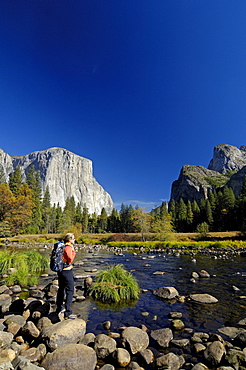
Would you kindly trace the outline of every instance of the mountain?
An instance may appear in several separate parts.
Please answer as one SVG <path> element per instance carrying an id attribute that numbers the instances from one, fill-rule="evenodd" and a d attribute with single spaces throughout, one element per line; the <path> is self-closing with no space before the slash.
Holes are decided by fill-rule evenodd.
<path id="1" fill-rule="evenodd" d="M 226 185 L 227 186 L 232 188 L 236 196 L 240 194 L 245 174 L 246 174 L 246 146 L 244 145 L 240 147 L 240 149 L 234 146 L 226 144 L 218 144 L 214 149 L 213 157 L 210 162 L 208 168 L 197 165 L 184 165 L 180 172 L 179 178 L 172 183 L 171 198 L 177 201 L 182 197 L 185 201 L 189 200 L 191 201 L 195 200 L 198 201 L 202 198 L 207 198 L 209 192 L 213 191 Z"/>
<path id="2" fill-rule="evenodd" d="M 29 169 L 33 164 L 35 171 L 40 171 L 41 185 L 43 195 L 47 186 L 49 189 L 51 200 L 51 204 L 59 204 L 63 209 L 67 197 L 74 196 L 75 202 L 87 207 L 90 213 L 100 214 L 103 207 L 109 215 L 113 208 L 113 202 L 110 196 L 96 180 L 93 176 L 92 171 L 92 161 L 82 157 L 62 148 L 55 147 L 42 151 L 38 151 L 22 156 L 11 156 L 0 149 L 0 163 L 3 167 L 7 180 L 12 172 L 19 166 L 21 170 L 24 182 Z"/>

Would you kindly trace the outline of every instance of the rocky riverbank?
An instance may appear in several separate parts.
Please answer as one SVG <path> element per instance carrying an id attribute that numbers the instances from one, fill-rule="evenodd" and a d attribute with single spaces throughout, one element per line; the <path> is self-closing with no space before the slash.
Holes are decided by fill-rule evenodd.
<path id="1" fill-rule="evenodd" d="M 17 285 L 10 287 L 4 285 L 0 286 L 0 307 L 1 311 L 0 326 L 0 370 L 36 370 L 40 369 L 51 370 L 63 369 L 76 370 L 90 370 L 99 369 L 103 370 L 136 369 L 165 369 L 176 370 L 180 369 L 195 370 L 213 369 L 228 370 L 232 369 L 239 370 L 246 367 L 246 319 L 242 318 L 236 327 L 223 327 L 216 333 L 195 332 L 191 327 L 186 327 L 181 312 L 169 312 L 169 326 L 154 330 L 150 330 L 143 324 L 139 326 L 118 327 L 117 331 L 111 332 L 111 321 L 101 322 L 101 333 L 96 335 L 92 332 L 87 332 L 86 321 L 81 318 L 73 320 L 64 320 L 63 313 L 57 316 L 54 311 L 54 301 L 58 286 L 55 279 L 44 287 L 32 287 L 29 292 L 30 297 L 26 299 L 19 298 L 18 294 L 23 290 Z M 160 299 L 167 300 L 177 300 L 181 303 L 187 301 L 202 305 L 216 305 L 217 299 L 207 294 L 194 294 L 187 297 L 181 297 L 175 287 L 161 287 L 152 292 Z M 74 299 L 82 302 L 85 298 L 83 294 L 85 286 L 92 281 L 85 278 L 84 288 L 75 290 Z M 196 279 L 204 275 L 204 271 L 197 275 L 190 278 Z M 148 316 L 149 312 L 142 312 L 143 317 Z"/>

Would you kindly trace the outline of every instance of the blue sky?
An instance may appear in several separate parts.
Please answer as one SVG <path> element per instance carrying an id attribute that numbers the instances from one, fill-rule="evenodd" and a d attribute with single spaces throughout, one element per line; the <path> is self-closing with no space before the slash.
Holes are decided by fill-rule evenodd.
<path id="1" fill-rule="evenodd" d="M 142 206 L 149 210 L 164 200 L 169 200 L 172 182 L 178 178 L 181 167 L 185 164 L 208 166 L 215 145 L 223 143 L 239 146 L 246 144 L 246 0 L 53 0 L 0 0 L 0 118 L 1 126 L 0 147 L 11 155 L 22 155 L 56 146 L 65 148 L 93 161 L 94 175 L 98 181 L 111 195 L 117 208 L 122 203 Z"/>

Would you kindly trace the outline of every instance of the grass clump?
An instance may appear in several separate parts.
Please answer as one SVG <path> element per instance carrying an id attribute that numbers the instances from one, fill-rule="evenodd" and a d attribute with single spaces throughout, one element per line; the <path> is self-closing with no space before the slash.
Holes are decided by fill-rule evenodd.
<path id="1" fill-rule="evenodd" d="M 118 302 L 122 300 L 135 300 L 139 297 L 140 291 L 138 284 L 136 280 L 133 275 L 124 269 L 123 265 L 119 264 L 108 269 L 100 271 L 96 279 L 95 283 L 90 289 L 89 294 L 96 300 L 103 302 Z"/>
<path id="2" fill-rule="evenodd" d="M 41 255 L 39 252 L 30 250 L 24 251 L 14 251 L 4 250 L 0 252 L 0 274 L 4 274 L 8 273 L 8 269 L 14 268 L 15 271 L 9 274 L 6 280 L 6 285 L 12 285 L 17 283 L 22 286 L 33 285 L 38 280 L 38 276 L 33 276 L 30 274 L 37 274 L 45 270 L 48 266 L 48 258 Z"/>

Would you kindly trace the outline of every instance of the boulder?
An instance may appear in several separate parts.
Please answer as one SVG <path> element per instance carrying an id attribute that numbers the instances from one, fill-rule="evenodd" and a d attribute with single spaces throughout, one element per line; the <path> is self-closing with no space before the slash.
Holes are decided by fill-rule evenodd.
<path id="1" fill-rule="evenodd" d="M 0 312 L 4 313 L 8 311 L 11 304 L 12 300 L 11 296 L 8 294 L 3 293 L 1 294 L 0 295 Z"/>
<path id="2" fill-rule="evenodd" d="M 113 358 L 116 360 L 117 364 L 121 367 L 126 367 L 131 361 L 131 357 L 129 353 L 126 349 L 122 348 L 118 348 L 114 351 L 113 356 Z"/>
<path id="3" fill-rule="evenodd" d="M 46 370 L 44 368 L 31 363 L 28 359 L 22 356 L 17 356 L 12 363 L 15 369 L 22 370 Z"/>
<path id="4" fill-rule="evenodd" d="M 163 329 L 159 329 L 151 331 L 150 335 L 151 337 L 159 346 L 163 348 L 167 348 L 169 346 L 169 342 L 173 339 L 173 334 L 170 328 L 163 328 Z"/>
<path id="5" fill-rule="evenodd" d="M 215 341 L 208 345 L 208 346 L 204 352 L 204 357 L 207 362 L 211 365 L 217 367 L 220 363 L 222 359 L 226 352 L 225 347 L 223 343 L 219 341 Z"/>
<path id="6" fill-rule="evenodd" d="M 218 301 L 218 299 L 217 299 L 211 295 L 207 294 L 192 294 L 189 296 L 192 301 L 200 303 L 208 303 L 206 304 L 217 303 Z"/>
<path id="7" fill-rule="evenodd" d="M 116 349 L 116 341 L 112 338 L 111 338 L 104 334 L 100 334 L 96 336 L 94 343 L 94 348 L 98 358 L 104 358 L 108 356 L 109 354 L 113 353 Z"/>
<path id="8" fill-rule="evenodd" d="M 71 370 L 87 370 L 92 369 L 94 370 L 97 362 L 97 358 L 96 353 L 91 347 L 86 346 L 82 344 L 68 344 L 58 348 L 53 352 L 47 354 L 41 364 L 46 370 L 68 369 Z"/>
<path id="9" fill-rule="evenodd" d="M 172 299 L 178 297 L 179 295 L 178 291 L 173 287 L 161 287 L 153 291 L 153 294 L 159 297 L 159 298 L 168 299 Z"/>
<path id="10" fill-rule="evenodd" d="M 41 333 L 41 336 L 51 351 L 52 351 L 65 345 L 78 342 L 84 337 L 86 329 L 86 322 L 81 319 L 75 319 L 73 320 L 65 320 L 52 325 L 50 325 L 44 328 Z"/>
<path id="11" fill-rule="evenodd" d="M 1 350 L 7 348 L 9 348 L 11 345 L 13 338 L 14 337 L 12 333 L 0 331 L 0 348 Z"/>
<path id="12" fill-rule="evenodd" d="M 149 339 L 148 334 L 144 331 L 136 327 L 127 327 L 122 331 L 121 340 L 123 347 L 127 348 L 128 349 L 129 347 L 131 354 L 135 354 L 138 352 L 147 348 L 149 344 Z"/>
<path id="13" fill-rule="evenodd" d="M 161 356 L 156 359 L 156 364 L 157 368 L 166 369 L 166 368 L 170 370 L 178 370 L 181 366 L 180 360 L 178 356 L 171 352 L 169 353 Z"/>
<path id="14" fill-rule="evenodd" d="M 32 321 L 28 321 L 22 328 L 22 333 L 26 335 L 30 336 L 34 338 L 38 338 L 40 334 L 40 332 L 39 330 Z"/>

